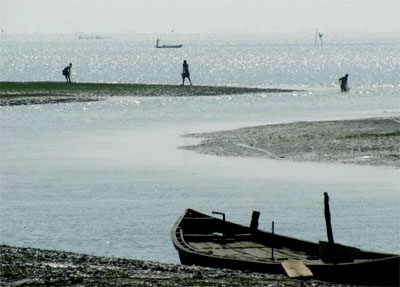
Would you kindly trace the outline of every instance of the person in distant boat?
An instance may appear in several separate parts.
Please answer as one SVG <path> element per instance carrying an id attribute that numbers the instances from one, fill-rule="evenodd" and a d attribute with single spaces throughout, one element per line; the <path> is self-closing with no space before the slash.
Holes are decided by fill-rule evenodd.
<path id="1" fill-rule="evenodd" d="M 347 83 L 348 81 L 348 77 L 349 75 L 347 74 L 343 77 L 339 78 L 340 88 L 341 86 L 341 92 L 346 92 L 348 91 L 348 87 Z"/>
<path id="2" fill-rule="evenodd" d="M 185 79 L 185 78 L 189 78 L 188 79 L 190 83 L 191 86 L 192 84 L 190 77 L 189 66 L 186 60 L 184 60 L 183 63 L 183 70 L 181 74 L 182 78 L 182 86 L 184 85 Z"/>
<path id="3" fill-rule="evenodd" d="M 71 73 L 72 64 L 71 62 L 68 66 L 63 69 L 62 74 L 65 76 L 67 83 L 71 83 L 70 75 Z"/>

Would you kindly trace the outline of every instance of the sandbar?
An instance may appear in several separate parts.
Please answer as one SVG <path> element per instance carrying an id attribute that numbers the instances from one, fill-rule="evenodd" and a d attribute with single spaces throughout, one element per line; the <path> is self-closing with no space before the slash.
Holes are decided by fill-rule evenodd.
<path id="1" fill-rule="evenodd" d="M 303 122 L 247 127 L 232 130 L 204 133 L 186 134 L 185 137 L 192 137 L 201 139 L 200 144 L 180 147 L 180 148 L 194 151 L 200 153 L 222 156 L 267 158 L 277 160 L 325 162 L 362 165 L 400 167 L 400 117 L 390 117 L 388 118 L 374 118 L 347 120 Z"/>

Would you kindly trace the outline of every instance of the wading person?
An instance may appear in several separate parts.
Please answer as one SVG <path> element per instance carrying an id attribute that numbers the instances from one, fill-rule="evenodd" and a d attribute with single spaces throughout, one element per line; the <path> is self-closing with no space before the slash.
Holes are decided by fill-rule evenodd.
<path id="1" fill-rule="evenodd" d="M 65 76 L 67 83 L 71 83 L 70 75 L 71 73 L 72 64 L 71 62 L 68 66 L 63 69 L 62 74 Z"/>
<path id="2" fill-rule="evenodd" d="M 347 92 L 348 90 L 348 84 L 347 86 L 348 78 L 348 74 L 347 74 L 343 77 L 339 78 L 340 88 L 341 88 L 341 92 Z"/>
<path id="3" fill-rule="evenodd" d="M 188 79 L 190 83 L 191 86 L 192 84 L 190 77 L 189 66 L 190 65 L 188 65 L 186 60 L 184 60 L 183 63 L 183 70 L 181 74 L 182 78 L 182 84 L 181 84 L 183 87 L 185 80 L 185 78 L 189 78 Z"/>

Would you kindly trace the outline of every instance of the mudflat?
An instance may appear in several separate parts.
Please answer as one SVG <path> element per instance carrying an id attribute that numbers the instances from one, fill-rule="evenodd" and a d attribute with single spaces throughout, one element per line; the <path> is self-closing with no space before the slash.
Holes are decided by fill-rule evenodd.
<path id="1" fill-rule="evenodd" d="M 259 157 L 280 160 L 326 162 L 380 166 L 400 167 L 400 117 L 392 117 L 388 118 L 374 118 L 350 120 L 311 122 L 299 122 L 283 124 L 256 126 L 217 132 L 189 134 L 183 136 L 202 139 L 200 144 L 181 147 L 183 149 L 191 150 L 200 153 L 222 156 L 249 157 Z"/>

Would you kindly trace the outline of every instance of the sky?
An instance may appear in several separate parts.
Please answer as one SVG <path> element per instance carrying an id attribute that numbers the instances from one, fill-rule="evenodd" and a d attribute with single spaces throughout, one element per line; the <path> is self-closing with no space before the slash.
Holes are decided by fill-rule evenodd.
<path id="1" fill-rule="evenodd" d="M 255 33 L 306 32 L 318 30 L 326 32 L 399 32 L 400 0 L 0 0 L 0 27 L 2 31 L 11 34 L 28 34 L 33 33 L 50 34 L 87 33 L 110 34 L 145 33 L 168 33 L 172 31 L 179 33 Z"/>

